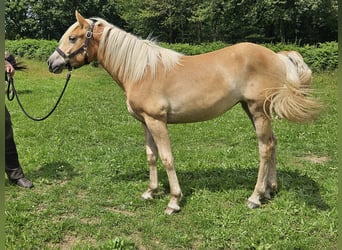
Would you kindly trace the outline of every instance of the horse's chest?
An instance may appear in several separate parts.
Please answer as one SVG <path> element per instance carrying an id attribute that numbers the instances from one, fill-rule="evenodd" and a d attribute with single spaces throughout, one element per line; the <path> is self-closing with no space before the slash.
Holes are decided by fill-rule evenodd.
<path id="1" fill-rule="evenodd" d="M 143 121 L 143 119 L 139 112 L 137 110 L 134 106 L 134 104 L 133 106 L 127 98 L 126 103 L 128 112 L 135 118 L 141 121 Z"/>
<path id="2" fill-rule="evenodd" d="M 128 100 L 126 100 L 127 109 L 128 111 L 132 116 L 136 116 L 136 114 L 132 106 Z"/>

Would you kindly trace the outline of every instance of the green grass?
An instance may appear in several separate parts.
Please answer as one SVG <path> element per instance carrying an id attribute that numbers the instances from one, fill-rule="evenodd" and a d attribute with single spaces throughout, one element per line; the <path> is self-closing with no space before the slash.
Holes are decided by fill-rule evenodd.
<path id="1" fill-rule="evenodd" d="M 165 216 L 163 211 L 168 202 L 169 186 L 165 172 L 160 164 L 160 191 L 154 200 L 149 202 L 140 199 L 148 184 L 148 169 L 146 161 L 142 128 L 138 122 L 127 113 L 123 92 L 103 69 L 87 66 L 73 72 L 70 84 L 60 105 L 50 118 L 42 122 L 29 121 L 21 112 L 16 102 L 6 102 L 11 114 L 20 159 L 27 177 L 35 183 L 35 189 L 25 190 L 11 185 L 6 181 L 5 191 L 6 205 L 6 249 L 337 249 L 337 72 L 314 73 L 314 86 L 326 107 L 317 121 L 307 125 L 297 125 L 275 119 L 273 128 L 278 139 L 277 160 L 279 191 L 273 199 L 259 209 L 251 210 L 247 208 L 246 202 L 255 185 L 258 167 L 257 141 L 251 124 L 239 105 L 219 118 L 207 122 L 169 126 L 177 172 L 184 196 L 181 202 L 182 211 L 174 216 Z M 29 112 L 37 116 L 43 116 L 52 106 L 63 86 L 66 73 L 55 75 L 48 73 L 46 63 L 26 61 L 29 66 L 27 72 L 16 72 L 15 82 L 23 103 Z"/>

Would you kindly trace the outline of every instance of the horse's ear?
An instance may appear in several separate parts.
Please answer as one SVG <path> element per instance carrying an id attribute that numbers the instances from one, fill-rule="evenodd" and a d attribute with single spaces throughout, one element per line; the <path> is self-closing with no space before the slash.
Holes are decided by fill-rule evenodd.
<path id="1" fill-rule="evenodd" d="M 78 22 L 82 28 L 86 28 L 86 30 L 89 26 L 89 24 L 83 16 L 76 10 L 75 13 L 76 18 Z"/>

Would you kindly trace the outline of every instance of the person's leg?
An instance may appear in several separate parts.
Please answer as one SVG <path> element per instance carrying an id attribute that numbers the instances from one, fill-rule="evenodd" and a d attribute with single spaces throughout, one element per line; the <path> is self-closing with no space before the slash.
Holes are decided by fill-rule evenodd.
<path id="1" fill-rule="evenodd" d="M 5 107 L 5 171 L 8 177 L 9 181 L 22 187 L 29 188 L 33 187 L 33 183 L 25 178 L 23 171 L 19 162 L 18 155 L 15 143 L 13 136 L 13 132 L 10 115 L 8 111 L 6 105 Z"/>

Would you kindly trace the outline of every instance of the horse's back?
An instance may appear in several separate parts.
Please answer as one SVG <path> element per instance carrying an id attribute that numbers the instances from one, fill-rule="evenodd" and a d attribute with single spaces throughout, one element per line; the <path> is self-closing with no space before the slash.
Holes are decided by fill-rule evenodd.
<path id="1" fill-rule="evenodd" d="M 234 94 L 241 94 L 238 98 L 241 100 L 247 99 L 260 98 L 258 94 L 267 88 L 281 87 L 286 79 L 286 67 L 277 54 L 271 50 L 267 48 L 257 44 L 246 42 L 233 45 L 211 52 L 195 56 L 190 56 L 185 59 L 187 63 L 185 63 L 184 70 L 188 68 L 196 68 L 197 70 L 192 71 L 206 79 L 215 78 L 215 85 L 221 85 L 221 88 L 228 86 L 230 90 L 234 90 Z"/>

